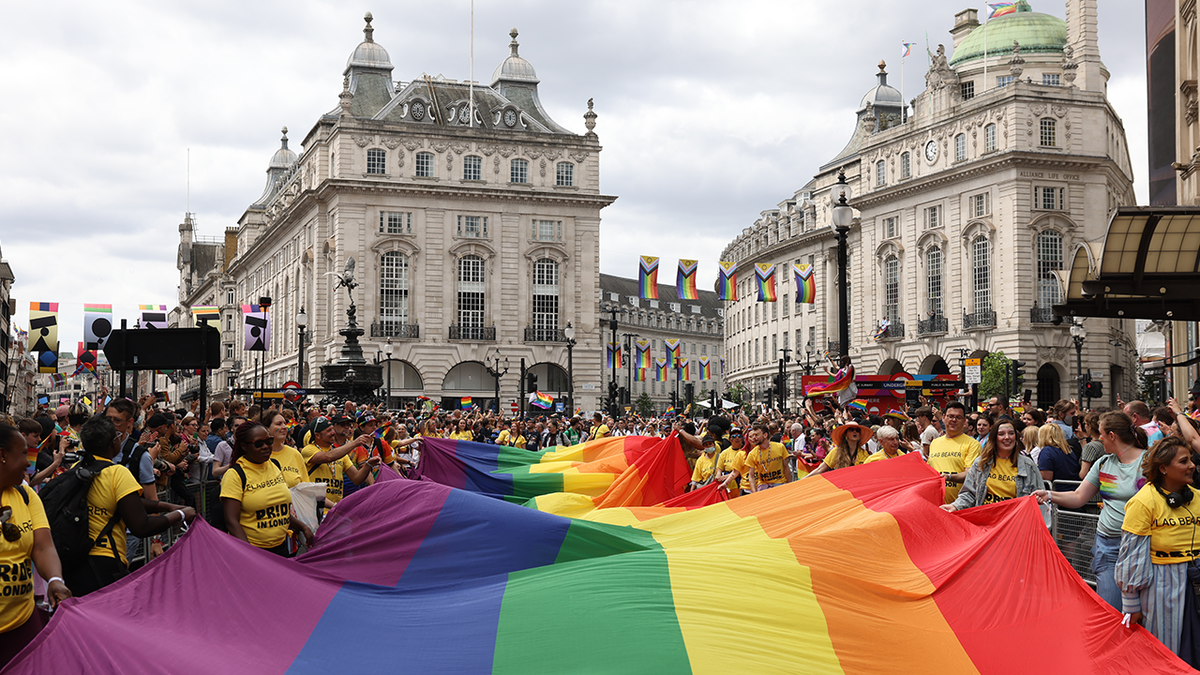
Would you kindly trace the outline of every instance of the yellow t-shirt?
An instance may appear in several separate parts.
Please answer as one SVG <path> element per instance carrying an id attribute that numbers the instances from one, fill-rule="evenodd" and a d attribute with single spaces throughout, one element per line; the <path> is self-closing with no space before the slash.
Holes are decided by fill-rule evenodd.
<path id="1" fill-rule="evenodd" d="M 241 501 L 240 523 L 247 536 L 249 543 L 260 548 L 272 548 L 282 543 L 286 538 L 290 521 L 291 494 L 286 484 L 286 475 L 271 461 L 255 464 L 242 457 L 236 463 L 244 469 L 246 479 L 244 488 L 237 471 L 230 469 L 222 476 L 220 497 Z"/>
<path id="2" fill-rule="evenodd" d="M 319 452 L 327 451 L 331 448 L 322 448 L 314 444 L 309 444 L 301 452 L 308 468 L 310 480 L 314 482 L 325 482 L 327 485 L 326 504 L 330 508 L 342 498 L 344 490 L 344 476 L 347 469 L 353 468 L 353 464 L 349 458 L 344 456 L 337 460 L 320 464 L 316 466 L 311 466 L 311 458 Z"/>
<path id="3" fill-rule="evenodd" d="M 765 451 L 759 446 L 750 451 L 746 458 L 745 463 L 754 473 L 758 484 L 767 484 L 778 485 L 786 482 L 786 475 L 785 470 L 788 454 L 786 449 L 781 443 L 769 442 L 769 449 Z"/>
<path id="4" fill-rule="evenodd" d="M 500 445 L 510 447 L 515 447 L 523 449 L 527 446 L 527 442 L 523 435 L 514 437 L 508 429 L 504 429 L 497 437 L 497 445 Z"/>
<path id="5" fill-rule="evenodd" d="M 1170 564 L 1190 561 L 1200 557 L 1200 542 L 1197 538 L 1197 526 L 1200 522 L 1193 513 L 1200 513 L 1200 500 L 1194 499 L 1199 491 L 1189 485 L 1184 488 L 1193 492 L 1193 499 L 1190 504 L 1173 509 L 1168 506 L 1165 499 L 1152 483 L 1148 483 L 1126 502 L 1122 529 L 1132 534 L 1150 537 L 1151 559 L 1154 564 Z"/>
<path id="6" fill-rule="evenodd" d="M 272 452 L 271 458 L 279 461 L 288 489 L 302 482 L 309 482 L 310 480 L 305 460 L 300 451 L 293 447 L 285 445 L 281 450 Z"/>
<path id="7" fill-rule="evenodd" d="M 691 481 L 698 483 L 702 483 L 708 480 L 712 476 L 714 467 L 717 459 L 715 452 L 711 455 L 702 452 L 700 456 L 696 459 L 696 463 L 693 471 Z"/>
<path id="8" fill-rule="evenodd" d="M 867 457 L 862 463 L 862 464 L 876 462 L 901 456 L 905 453 L 898 451 L 896 455 L 890 458 L 885 451 L 881 449 Z"/>
<path id="9" fill-rule="evenodd" d="M 735 471 L 742 472 L 746 453 L 742 450 L 736 450 L 731 447 L 724 450 L 719 454 L 716 464 L 719 472 L 723 474 L 727 474 Z M 731 485 L 730 496 L 736 496 L 740 495 L 739 479 L 735 479 Z"/>
<path id="10" fill-rule="evenodd" d="M 981 452 L 978 441 L 964 433 L 952 438 L 945 436 L 938 437 L 931 443 L 928 462 L 933 469 L 941 473 L 962 473 L 969 465 L 966 461 L 967 457 L 973 454 L 976 456 Z M 954 502 L 961 489 L 961 484 L 953 482 L 947 479 L 945 483 L 944 502 L 948 504 Z"/>
<path id="11" fill-rule="evenodd" d="M 89 512 L 89 537 L 96 539 L 117 509 L 117 503 L 127 495 L 142 492 L 141 487 L 125 466 L 104 466 L 94 479 L 87 497 Z M 112 528 L 112 541 L 116 547 L 115 553 L 110 547 L 110 539 L 106 536 L 96 542 L 89 555 L 101 557 L 115 557 L 127 565 L 125 527 L 119 520 Z M 97 461 L 112 465 L 111 460 L 97 457 Z"/>
<path id="12" fill-rule="evenodd" d="M 1016 479 L 1018 472 L 1017 466 L 1009 459 L 1003 459 L 997 458 L 988 476 L 987 483 L 987 493 L 984 500 L 984 504 L 988 504 L 1015 498 L 1016 494 Z"/>
<path id="13" fill-rule="evenodd" d="M 855 458 L 851 466 L 855 466 L 867 463 L 871 459 L 872 455 L 865 444 L 858 447 Z M 838 451 L 836 448 L 831 450 L 822 461 L 831 469 L 835 468 L 833 464 L 834 456 Z"/>
<path id="14" fill-rule="evenodd" d="M 610 429 L 606 425 L 602 424 L 600 426 L 593 428 L 589 437 L 592 440 L 600 439 L 609 436 Z"/>
<path id="15" fill-rule="evenodd" d="M 472 431 L 468 430 L 465 431 L 453 433 L 448 437 L 455 440 L 472 441 L 474 440 L 474 435 Z"/>
<path id="16" fill-rule="evenodd" d="M 37 494 L 29 486 L 22 486 L 29 501 L 28 506 L 16 487 L 11 487 L 0 493 L 0 505 L 12 507 L 12 515 L 9 521 L 20 529 L 21 537 L 12 543 L 0 537 L 0 570 L 6 570 L 0 579 L 0 633 L 5 633 L 22 625 L 32 615 L 34 608 L 33 568 L 31 558 L 34 541 L 34 529 L 49 529 L 49 524 L 42 503 Z"/>

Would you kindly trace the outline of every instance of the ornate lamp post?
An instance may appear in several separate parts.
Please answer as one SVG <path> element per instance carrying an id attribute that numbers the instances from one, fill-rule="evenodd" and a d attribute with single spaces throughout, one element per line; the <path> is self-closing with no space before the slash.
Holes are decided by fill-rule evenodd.
<path id="1" fill-rule="evenodd" d="M 498 351 L 485 358 L 485 369 L 494 379 L 495 385 L 496 413 L 500 414 L 500 378 L 508 372 L 509 368 L 509 360 L 505 356 L 502 362 Z"/>
<path id="2" fill-rule="evenodd" d="M 830 195 L 832 205 L 831 228 L 835 231 L 838 249 L 839 331 L 839 350 L 841 358 L 849 354 L 849 317 L 847 275 L 847 238 L 853 219 L 853 210 L 848 203 L 851 194 L 849 186 L 846 182 L 844 171 L 839 171 L 837 183 L 832 187 Z"/>
<path id="3" fill-rule="evenodd" d="M 804 367 L 806 375 L 812 375 L 813 366 L 812 359 L 816 352 L 813 344 L 811 341 L 807 343 L 805 348 L 806 360 Z"/>
<path id="4" fill-rule="evenodd" d="M 1082 362 L 1081 357 L 1082 349 L 1086 336 L 1086 330 L 1081 320 L 1072 323 L 1069 330 L 1074 344 L 1077 358 L 1077 384 L 1078 400 L 1081 406 L 1084 405 L 1085 380 L 1082 369 Z"/>
<path id="5" fill-rule="evenodd" d="M 391 410 L 391 383 L 390 372 L 392 357 L 394 348 L 390 337 L 384 347 L 384 353 L 387 359 L 387 382 L 385 392 L 386 397 L 385 402 L 385 410 Z"/>
<path id="6" fill-rule="evenodd" d="M 568 355 L 568 402 L 569 408 L 568 413 L 568 417 L 573 416 L 575 408 L 574 402 L 573 363 L 573 348 L 577 343 L 575 339 L 576 332 L 572 324 L 569 322 L 564 330 L 564 336 L 566 339 Z"/>
<path id="7" fill-rule="evenodd" d="M 296 318 L 296 322 L 299 332 L 298 364 L 297 379 L 302 389 L 306 386 L 304 367 L 304 355 L 306 343 L 306 330 L 308 318 L 304 307 L 301 307 Z"/>

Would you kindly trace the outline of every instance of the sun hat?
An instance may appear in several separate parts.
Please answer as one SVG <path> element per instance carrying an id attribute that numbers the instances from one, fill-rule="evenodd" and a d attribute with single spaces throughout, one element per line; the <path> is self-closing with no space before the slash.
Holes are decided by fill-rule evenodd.
<path id="1" fill-rule="evenodd" d="M 832 434 L 832 441 L 834 445 L 840 446 L 843 437 L 846 432 L 852 429 L 856 429 L 860 431 L 860 438 L 859 445 L 864 445 L 874 436 L 873 431 L 868 427 L 855 423 L 848 423 L 840 426 L 835 429 Z"/>

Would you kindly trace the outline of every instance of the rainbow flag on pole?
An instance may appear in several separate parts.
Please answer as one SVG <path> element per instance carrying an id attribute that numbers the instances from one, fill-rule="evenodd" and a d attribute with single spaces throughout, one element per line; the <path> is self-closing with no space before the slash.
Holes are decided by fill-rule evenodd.
<path id="1" fill-rule="evenodd" d="M 1006 15 L 1016 13 L 1019 3 L 1014 2 L 1012 3 L 988 3 L 989 10 L 988 19 Z"/>
<path id="2" fill-rule="evenodd" d="M 638 340 L 636 344 L 637 356 L 635 363 L 635 368 L 646 369 L 651 368 L 652 364 L 650 352 L 650 342 L 647 340 Z"/>
<path id="3" fill-rule="evenodd" d="M 696 277 L 698 268 L 698 261 L 694 260 L 679 259 L 676 285 L 677 293 L 677 297 L 682 300 L 696 300 L 699 298 L 696 281 Z"/>
<path id="4" fill-rule="evenodd" d="M 647 256 L 640 256 L 639 275 L 639 290 L 641 299 L 653 299 L 657 300 L 659 298 L 658 291 L 657 276 L 659 265 L 659 258 Z"/>
<path id="5" fill-rule="evenodd" d="M 473 405 L 473 397 L 469 396 L 465 396 L 460 398 L 460 407 L 464 409 L 469 408 Z"/>
<path id="6" fill-rule="evenodd" d="M 647 369 L 638 367 L 633 369 L 633 380 L 636 382 L 646 382 L 646 373 Z"/>
<path id="7" fill-rule="evenodd" d="M 719 300 L 732 302 L 738 300 L 737 287 L 737 262 L 719 262 L 718 278 L 716 284 L 716 291 Z"/>
<path id="8" fill-rule="evenodd" d="M 709 357 L 701 357 L 699 360 L 699 380 L 708 380 L 712 379 L 711 374 L 711 365 Z"/>
<path id="9" fill-rule="evenodd" d="M 915 43 L 902 42 L 902 46 L 904 50 L 902 55 L 902 59 L 905 58 L 911 54 L 911 48 Z"/>
<path id="10" fill-rule="evenodd" d="M 777 302 L 775 275 L 775 264 L 756 263 L 756 277 L 758 288 L 758 302 Z"/>
<path id="11" fill-rule="evenodd" d="M 611 342 L 606 345 L 606 352 L 607 358 L 605 367 L 610 369 L 614 367 L 614 360 L 617 368 L 623 367 L 623 363 L 622 348 L 620 343 L 611 343 Z"/>
<path id="12" fill-rule="evenodd" d="M 676 339 L 666 339 L 664 342 L 668 363 L 671 368 L 678 368 L 681 354 L 681 349 L 680 340 Z"/>
<path id="13" fill-rule="evenodd" d="M 668 368 L 667 359 L 655 359 L 655 381 L 664 382 L 667 380 L 667 372 Z"/>
<path id="14" fill-rule="evenodd" d="M 815 303 L 815 298 L 816 292 L 812 266 L 808 264 L 797 265 L 793 264 L 793 270 L 796 282 L 796 302 L 801 303 L 810 304 Z"/>
<path id="15" fill-rule="evenodd" d="M 553 407 L 554 399 L 551 397 L 539 391 L 535 391 L 530 398 L 530 403 L 533 405 L 543 409 L 549 409 Z"/>
<path id="16" fill-rule="evenodd" d="M 690 380 L 690 359 L 686 358 L 679 359 L 677 370 L 677 379 L 680 381 Z"/>

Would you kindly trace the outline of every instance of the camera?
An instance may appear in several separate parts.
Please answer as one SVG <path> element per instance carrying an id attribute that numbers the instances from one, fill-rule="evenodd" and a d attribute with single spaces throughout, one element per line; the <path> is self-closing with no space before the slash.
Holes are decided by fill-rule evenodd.
<path id="1" fill-rule="evenodd" d="M 74 452 L 68 452 L 64 454 L 63 463 L 64 465 L 69 466 L 79 462 L 81 458 L 79 454 Z"/>
<path id="2" fill-rule="evenodd" d="M 68 450 L 77 448 L 80 444 L 79 440 L 73 438 L 69 438 L 67 442 L 67 446 Z"/>

